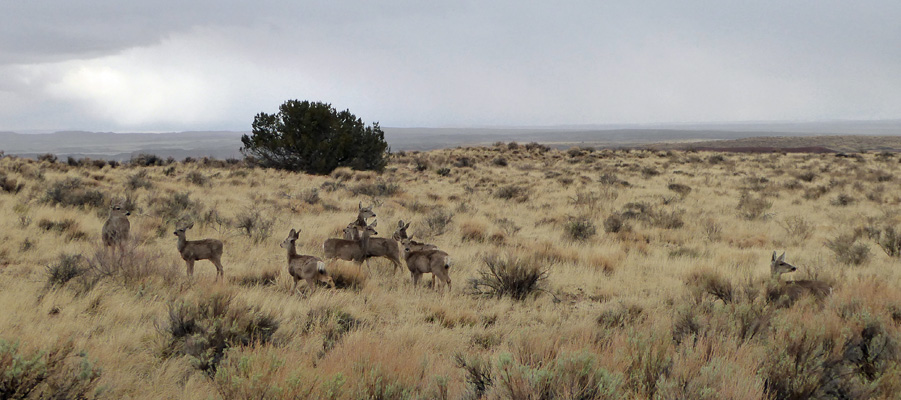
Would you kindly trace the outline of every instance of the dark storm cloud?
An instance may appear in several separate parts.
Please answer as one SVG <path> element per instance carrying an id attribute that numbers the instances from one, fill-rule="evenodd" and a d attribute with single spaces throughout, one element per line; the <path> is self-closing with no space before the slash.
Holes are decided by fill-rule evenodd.
<path id="1" fill-rule="evenodd" d="M 0 129 L 75 127 L 86 129 L 202 129 L 207 127 L 244 129 L 255 112 L 271 110 L 288 97 L 326 100 L 388 125 L 503 125 L 805 119 L 897 118 L 901 103 L 901 46 L 896 45 L 901 33 L 901 2 L 777 1 L 747 2 L 695 1 L 452 2 L 438 6 L 414 1 L 255 2 L 213 1 L 190 2 L 50 1 L 5 2 L 0 17 L 0 106 Z"/>

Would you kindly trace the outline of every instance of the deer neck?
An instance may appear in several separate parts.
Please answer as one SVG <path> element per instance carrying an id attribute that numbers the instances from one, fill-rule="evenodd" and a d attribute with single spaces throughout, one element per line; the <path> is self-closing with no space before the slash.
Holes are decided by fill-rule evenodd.
<path id="1" fill-rule="evenodd" d="M 287 248 L 287 257 L 289 261 L 297 256 L 296 247 L 295 243 L 293 241 Z"/>
<path id="2" fill-rule="evenodd" d="M 185 235 L 178 235 L 177 248 L 180 253 L 183 253 L 186 247 L 187 242 L 186 237 Z"/>
<path id="3" fill-rule="evenodd" d="M 365 252 L 368 250 L 370 241 L 370 234 L 368 231 L 364 231 L 361 235 L 359 240 L 361 249 Z"/>
<path id="4" fill-rule="evenodd" d="M 357 220 L 355 221 L 355 225 L 361 227 L 366 227 L 366 225 L 367 225 L 365 220 L 362 216 L 361 214 L 358 214 Z"/>

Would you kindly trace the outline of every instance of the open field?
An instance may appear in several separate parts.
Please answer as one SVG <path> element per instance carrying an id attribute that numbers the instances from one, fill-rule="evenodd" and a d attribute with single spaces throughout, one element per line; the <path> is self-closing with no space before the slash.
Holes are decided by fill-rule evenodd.
<path id="1" fill-rule="evenodd" d="M 901 157 L 883 152 L 843 158 L 830 154 L 735 154 L 671 151 L 554 150 L 511 143 L 485 147 L 397 153 L 384 174 L 338 170 L 330 176 L 309 176 L 212 161 L 148 166 L 75 166 L 7 157 L 0 161 L 0 390 L 34 387 L 33 397 L 53 392 L 90 398 L 531 399 L 731 399 L 896 398 L 901 391 L 901 187 Z M 380 237 L 390 237 L 398 220 L 411 221 L 410 234 L 451 254 L 451 291 L 412 286 L 406 268 L 398 271 L 385 259 L 371 259 L 369 268 L 344 261 L 325 263 L 337 286 L 293 293 L 282 242 L 292 228 L 300 228 L 297 253 L 322 256 L 322 243 L 355 219 L 359 202 L 374 205 Z M 225 280 L 217 281 L 213 264 L 199 260 L 190 279 L 176 249 L 175 224 L 194 220 L 187 239 L 214 238 L 223 241 Z M 781 279 L 815 279 L 833 286 L 833 292 L 821 300 L 809 295 L 792 301 L 778 293 L 785 285 L 770 278 L 770 260 L 776 250 L 799 269 Z M 99 236 L 110 203 L 122 200 L 130 211 L 131 241 L 119 250 L 104 249 Z M 511 278 L 515 269 L 538 285 L 494 283 L 487 265 L 495 265 L 496 277 Z"/>

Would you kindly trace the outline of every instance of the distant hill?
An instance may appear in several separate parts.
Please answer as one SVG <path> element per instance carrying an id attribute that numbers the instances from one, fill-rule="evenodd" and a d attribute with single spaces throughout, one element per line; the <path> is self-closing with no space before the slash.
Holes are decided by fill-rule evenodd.
<path id="1" fill-rule="evenodd" d="M 575 146 L 608 147 L 707 148 L 774 146 L 778 148 L 820 146 L 839 151 L 878 150 L 901 150 L 901 143 L 891 137 L 901 135 L 901 120 L 888 121 L 781 123 L 751 123 L 628 125 L 488 128 L 400 128 L 382 127 L 392 151 L 409 150 L 421 150 L 490 144 L 496 142 L 537 142 L 560 148 Z M 43 134 L 0 132 L 0 149 L 7 154 L 34 157 L 48 152 L 64 157 L 126 160 L 137 154 L 148 153 L 179 159 L 190 157 L 240 158 L 240 136 L 246 132 L 221 132 L 125 133 L 70 131 Z M 864 136 L 881 137 L 868 139 Z"/>
<path id="2" fill-rule="evenodd" d="M 885 151 L 897 152 L 901 150 L 901 136 L 875 136 L 853 135 L 831 135 L 829 136 L 780 137 L 754 137 L 730 140 L 703 141 L 688 143 L 667 143 L 655 144 L 647 147 L 662 149 L 687 149 L 717 151 L 758 152 L 783 151 L 790 152 L 843 152 L 847 153 L 868 151 L 866 152 Z"/>

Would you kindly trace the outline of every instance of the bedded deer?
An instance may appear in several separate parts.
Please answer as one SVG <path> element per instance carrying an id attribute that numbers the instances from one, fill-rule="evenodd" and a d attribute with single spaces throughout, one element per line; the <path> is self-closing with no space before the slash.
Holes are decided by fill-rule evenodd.
<path id="1" fill-rule="evenodd" d="M 780 276 L 784 273 L 788 273 L 796 271 L 796 267 L 784 261 L 785 253 L 778 257 L 774 251 L 771 261 L 771 267 L 772 279 L 777 282 L 777 286 L 769 290 L 768 297 L 771 300 L 777 300 L 784 297 L 788 298 L 788 304 L 791 304 L 803 295 L 808 294 L 813 296 L 819 301 L 830 295 L 834 289 L 830 285 L 824 282 L 816 280 L 807 280 L 781 281 Z"/>
<path id="2" fill-rule="evenodd" d="M 352 240 L 335 238 L 327 239 L 323 244 L 323 250 L 326 258 L 335 258 L 362 263 L 366 258 L 367 251 L 369 246 L 370 236 L 379 234 L 374 229 L 378 222 L 374 220 L 373 224 L 366 226 L 363 230 L 359 240 Z"/>
<path id="3" fill-rule="evenodd" d="M 130 212 L 126 211 L 120 204 L 115 204 L 110 207 L 109 215 L 102 228 L 102 240 L 105 246 L 121 245 L 129 239 L 130 223 L 128 219 Z"/>
<path id="4" fill-rule="evenodd" d="M 451 280 L 449 276 L 449 270 L 451 263 L 448 253 L 440 250 L 417 250 L 416 245 L 412 244 L 412 238 L 403 239 L 405 254 L 405 259 L 408 269 L 410 270 L 414 287 L 418 286 L 419 281 L 424 273 L 432 273 L 433 277 L 433 285 L 437 288 L 438 284 L 436 282 L 443 281 L 447 286 L 449 291 L 452 289 Z"/>
<path id="5" fill-rule="evenodd" d="M 186 240 L 186 230 L 191 229 L 194 225 L 193 221 L 189 225 L 177 228 L 174 234 L 178 237 L 177 248 L 186 264 L 188 276 L 193 276 L 194 263 L 198 260 L 209 260 L 215 265 L 217 272 L 217 279 L 224 277 L 223 267 L 221 263 L 221 258 L 223 250 L 223 244 L 220 240 L 214 239 L 205 239 L 193 241 Z"/>
<path id="6" fill-rule="evenodd" d="M 292 289 L 292 293 L 296 291 L 299 280 L 304 279 L 307 283 L 307 287 L 314 291 L 318 282 L 324 282 L 334 289 L 335 285 L 333 280 L 327 273 L 325 267 L 325 263 L 318 257 L 306 255 L 298 255 L 296 251 L 296 241 L 299 236 L 299 230 L 291 229 L 287 238 L 279 245 L 287 250 L 288 264 L 288 271 L 294 281 L 294 285 Z"/>

